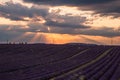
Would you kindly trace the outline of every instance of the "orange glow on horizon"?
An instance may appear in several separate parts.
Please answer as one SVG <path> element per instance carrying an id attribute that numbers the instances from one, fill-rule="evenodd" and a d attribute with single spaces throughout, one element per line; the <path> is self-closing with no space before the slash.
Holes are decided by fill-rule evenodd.
<path id="1" fill-rule="evenodd" d="M 33 39 L 32 37 L 31 40 L 28 41 L 31 43 L 35 43 L 36 42 L 41 43 L 54 44 L 58 44 L 73 43 L 81 43 L 96 44 L 107 45 L 111 45 L 111 40 L 112 38 L 113 42 L 112 44 L 115 45 L 120 45 L 119 41 L 120 37 L 108 38 L 107 37 L 95 36 L 81 35 L 76 35 L 62 34 L 49 33 L 45 33 L 37 32 L 38 33 L 31 32 L 27 32 L 22 35 L 12 40 L 12 41 L 16 41 L 15 42 L 23 39 L 29 36 L 29 35 L 33 35 Z"/>

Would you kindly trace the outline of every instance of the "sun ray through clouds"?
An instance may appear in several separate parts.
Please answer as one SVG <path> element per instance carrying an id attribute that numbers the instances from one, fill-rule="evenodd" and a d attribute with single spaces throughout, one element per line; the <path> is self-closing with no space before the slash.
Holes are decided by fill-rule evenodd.
<path id="1" fill-rule="evenodd" d="M 51 33 L 50 36 L 50 42 L 51 44 L 55 44 L 55 41 L 54 43 L 55 39 L 53 33 L 52 34 L 51 32 L 51 28 L 49 26 L 47 27 L 48 33 Z"/>
<path id="2" fill-rule="evenodd" d="M 32 43 L 39 40 L 41 33 L 37 32 L 38 33 L 34 33 L 34 37 L 29 41 Z"/>
<path id="3" fill-rule="evenodd" d="M 17 37 L 11 40 L 11 41 L 15 42 L 19 42 L 20 40 L 24 39 L 30 35 L 34 35 L 33 34 L 32 32 L 26 32 L 20 36 Z"/>

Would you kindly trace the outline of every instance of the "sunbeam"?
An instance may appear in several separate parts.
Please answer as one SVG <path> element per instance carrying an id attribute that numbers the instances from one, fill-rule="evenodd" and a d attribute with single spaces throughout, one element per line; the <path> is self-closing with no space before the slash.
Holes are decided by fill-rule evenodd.
<path id="1" fill-rule="evenodd" d="M 41 33 L 37 32 L 38 33 L 34 33 L 34 37 L 29 41 L 32 43 L 39 40 Z"/>
<path id="2" fill-rule="evenodd" d="M 29 36 L 29 35 L 33 35 L 33 33 L 31 32 L 26 32 L 20 36 L 17 37 L 11 40 L 11 41 L 16 42 L 18 42 L 23 39 Z"/>

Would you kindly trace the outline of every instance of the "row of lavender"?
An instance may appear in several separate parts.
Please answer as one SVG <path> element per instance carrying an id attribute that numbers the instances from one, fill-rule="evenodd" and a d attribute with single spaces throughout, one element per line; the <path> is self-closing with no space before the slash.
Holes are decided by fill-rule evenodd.
<path id="1" fill-rule="evenodd" d="M 96 62 L 92 64 L 87 66 L 80 69 L 77 69 L 77 70 L 70 73 L 66 75 L 60 76 L 59 78 L 59 76 L 54 79 L 57 80 L 119 80 L 120 78 L 120 47 L 114 47 L 108 52 L 109 53 L 97 61 L 94 61 Z"/>
<path id="2" fill-rule="evenodd" d="M 69 44 L 63 45 L 55 45 L 35 44 L 31 44 L 17 45 L 13 44 L 15 45 L 0 45 L 0 80 L 47 80 L 51 79 L 60 80 L 81 80 L 83 77 L 83 80 L 87 79 L 88 80 L 99 80 L 97 79 L 104 80 L 115 80 L 117 74 L 119 69 L 119 51 L 119 47 L 101 46 L 89 46 L 71 45 L 67 45 Z M 103 55 L 102 56 L 102 57 L 99 56 Z M 111 74 L 108 73 L 110 72 Z M 112 74 L 112 78 L 111 76 Z"/>

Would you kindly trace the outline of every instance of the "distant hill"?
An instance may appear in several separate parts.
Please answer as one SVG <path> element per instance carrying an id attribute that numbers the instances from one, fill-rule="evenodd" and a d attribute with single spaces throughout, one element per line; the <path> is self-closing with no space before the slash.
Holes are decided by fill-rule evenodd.
<path id="1" fill-rule="evenodd" d="M 97 44 L 92 44 L 80 43 L 66 43 L 69 45 L 76 45 L 87 46 L 97 46 Z"/>

